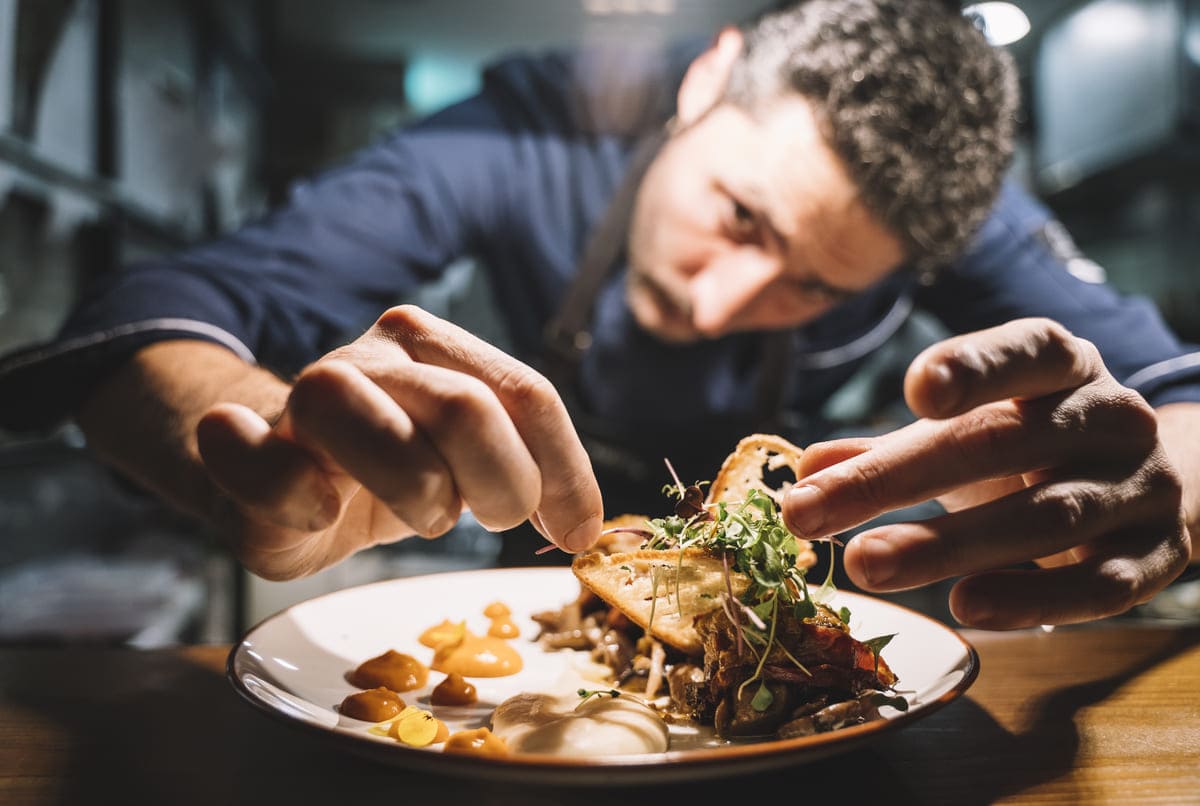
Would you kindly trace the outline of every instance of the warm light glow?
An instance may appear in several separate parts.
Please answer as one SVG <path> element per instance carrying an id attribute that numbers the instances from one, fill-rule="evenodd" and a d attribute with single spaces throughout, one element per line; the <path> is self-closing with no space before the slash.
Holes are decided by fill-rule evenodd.
<path id="1" fill-rule="evenodd" d="M 966 6 L 963 10 L 963 14 L 973 19 L 983 32 L 988 41 L 995 46 L 1004 46 L 1019 40 L 1029 33 L 1031 27 L 1029 19 L 1021 9 L 1009 2 L 981 2 Z"/>

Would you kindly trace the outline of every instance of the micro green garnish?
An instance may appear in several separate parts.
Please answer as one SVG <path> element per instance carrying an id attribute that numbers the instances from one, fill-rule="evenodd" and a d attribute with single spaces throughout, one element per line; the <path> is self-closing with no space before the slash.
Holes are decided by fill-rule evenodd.
<path id="1" fill-rule="evenodd" d="M 836 594 L 836 588 L 834 584 L 834 572 L 836 556 L 836 548 L 834 543 L 830 540 L 830 558 L 828 570 L 825 580 L 812 597 L 815 602 L 825 604 Z"/>
<path id="2" fill-rule="evenodd" d="M 820 588 L 810 591 L 804 570 L 796 565 L 803 541 L 786 529 L 774 500 L 758 489 L 750 489 L 743 501 L 722 501 L 707 505 L 703 503 L 703 480 L 685 486 L 669 461 L 665 462 L 674 482 L 661 490 L 677 501 L 673 515 L 646 522 L 646 530 L 636 529 L 638 534 L 648 535 L 641 546 L 650 549 L 678 549 L 679 559 L 676 568 L 676 601 L 679 605 L 679 587 L 685 548 L 702 548 L 720 557 L 727 576 L 722 603 L 737 635 L 738 654 L 748 647 L 756 657 L 755 672 L 737 687 L 738 700 L 747 686 L 759 682 L 750 704 L 756 711 L 766 711 L 775 700 L 762 673 L 771 650 L 777 647 L 803 674 L 812 674 L 774 638 L 779 607 L 789 607 L 798 620 L 816 615 L 818 604 L 827 604 L 838 591 L 834 584 L 834 563 L 841 541 L 829 539 L 829 569 Z M 864 641 L 875 657 L 875 674 L 880 666 L 880 652 L 894 636 L 882 636 Z M 742 597 L 734 597 L 730 574 L 735 570 L 751 580 Z M 658 599 L 661 568 L 653 571 L 654 600 Z M 842 607 L 837 613 L 843 624 L 850 624 L 850 608 Z M 904 704 L 885 703 L 901 710 L 908 707 L 903 697 Z M 654 605 L 650 607 L 650 622 L 654 620 Z"/>
<path id="3" fill-rule="evenodd" d="M 875 692 L 869 696 L 868 701 L 877 708 L 883 706 L 889 706 L 899 711 L 904 712 L 908 710 L 909 704 L 906 698 L 900 695 L 892 696 L 882 692 Z"/>
<path id="4" fill-rule="evenodd" d="M 756 711 L 763 712 L 767 710 L 773 702 L 774 696 L 769 689 L 765 680 L 763 680 L 751 701 L 751 705 Z"/>
<path id="5" fill-rule="evenodd" d="M 600 690 L 590 690 L 582 688 L 577 690 L 577 694 L 581 697 L 580 704 L 595 696 L 608 696 L 614 699 L 621 696 L 622 692 L 616 689 Z"/>
<path id="6" fill-rule="evenodd" d="M 879 656 L 883 648 L 887 646 L 896 634 L 883 635 L 861 642 L 873 653 L 875 668 L 875 673 L 878 674 Z"/>
<path id="7" fill-rule="evenodd" d="M 778 607 L 791 607 L 793 615 L 802 619 L 816 615 L 817 604 L 829 601 L 836 592 L 834 578 L 835 540 L 830 540 L 830 566 L 825 580 L 818 590 L 810 592 L 803 569 L 796 566 L 802 541 L 791 533 L 783 523 L 776 502 L 764 492 L 752 488 L 741 502 L 703 503 L 702 482 L 684 486 L 669 461 L 665 461 L 674 483 L 663 486 L 664 493 L 676 499 L 673 515 L 647 521 L 649 536 L 642 548 L 662 550 L 678 549 L 680 558 L 676 571 L 676 600 L 679 600 L 680 569 L 685 548 L 700 547 L 722 557 L 726 570 L 726 598 L 734 604 L 725 608 L 737 636 L 738 651 L 748 645 L 758 657 L 754 674 L 740 685 L 737 696 L 749 685 L 761 679 L 763 667 L 772 648 L 776 647 L 775 630 Z M 751 582 L 739 601 L 734 600 L 729 574 L 732 570 L 744 574 Z M 773 696 L 762 681 L 751 703 L 759 712 L 769 707 Z M 788 653 L 788 659 L 807 674 L 808 670 Z M 838 616 L 847 623 L 849 611 L 843 607 Z M 756 624 L 744 624 L 743 614 Z"/>
<path id="8" fill-rule="evenodd" d="M 737 689 L 735 700 L 740 700 L 742 692 L 747 685 L 761 678 L 763 668 L 771 648 L 775 642 L 775 631 L 778 621 L 775 617 L 779 601 L 779 596 L 772 596 L 770 600 L 770 614 L 766 616 L 766 622 L 769 626 L 769 632 L 764 651 L 759 658 L 754 674 L 745 680 Z M 761 712 L 769 708 L 774 698 L 763 680 L 751 703 L 754 709 Z"/>
<path id="9" fill-rule="evenodd" d="M 794 613 L 796 618 L 802 620 L 806 618 L 810 618 L 816 615 L 816 607 L 812 600 L 807 598 L 798 602 L 794 608 Z"/>
<path id="10" fill-rule="evenodd" d="M 646 629 L 647 633 L 651 633 L 654 620 L 657 602 L 657 592 L 660 580 L 662 567 L 656 564 L 651 566 L 651 606 Z"/>

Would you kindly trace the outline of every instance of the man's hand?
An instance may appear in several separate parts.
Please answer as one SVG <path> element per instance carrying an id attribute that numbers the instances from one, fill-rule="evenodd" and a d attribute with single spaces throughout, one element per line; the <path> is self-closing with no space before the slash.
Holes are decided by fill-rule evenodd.
<path id="1" fill-rule="evenodd" d="M 881 437 L 837 441 L 809 446 L 803 458 L 805 477 L 786 496 L 782 514 L 793 533 L 810 538 L 836 535 L 888 511 L 936 498 L 949 513 L 921 522 L 892 524 L 866 530 L 848 542 L 844 555 L 846 570 L 855 583 L 871 591 L 902 590 L 961 575 L 950 595 L 951 612 L 966 626 L 1003 629 L 1085 621 L 1118 614 L 1152 597 L 1187 567 L 1191 543 L 1182 505 L 1182 483 L 1159 438 L 1156 413 L 1139 395 L 1119 384 L 1107 371 L 1096 348 L 1050 320 L 1026 319 L 944 341 L 927 349 L 910 366 L 904 387 L 908 404 L 922 420 Z M 1017 568 L 1033 560 L 1040 568 Z"/>
<path id="2" fill-rule="evenodd" d="M 431 538 L 449 531 L 466 507 L 485 528 L 502 531 L 529 519 L 544 537 L 568 552 L 586 549 L 598 538 L 602 516 L 601 496 L 590 463 L 556 391 L 541 375 L 466 331 L 410 305 L 388 310 L 361 338 L 313 363 L 297 376 L 283 412 L 270 423 L 250 408 L 227 402 L 212 407 L 197 423 L 198 448 L 210 476 L 229 496 L 229 515 L 238 528 L 237 553 L 247 568 L 270 579 L 293 578 L 324 568 L 361 549 L 415 535 Z"/>
<path id="3" fill-rule="evenodd" d="M 601 495 L 587 456 L 556 391 L 540 374 L 463 330 L 409 305 L 388 310 L 364 336 L 308 366 L 291 386 L 214 344 L 184 340 L 161 342 L 142 349 L 95 392 L 76 415 L 92 447 L 101 458 L 183 510 L 214 522 L 247 569 L 268 579 L 289 579 L 311 574 L 365 548 L 411 536 L 436 537 L 453 527 L 466 507 L 484 527 L 499 531 L 529 520 L 551 542 L 568 551 L 584 550 L 598 538 L 602 519 Z"/>

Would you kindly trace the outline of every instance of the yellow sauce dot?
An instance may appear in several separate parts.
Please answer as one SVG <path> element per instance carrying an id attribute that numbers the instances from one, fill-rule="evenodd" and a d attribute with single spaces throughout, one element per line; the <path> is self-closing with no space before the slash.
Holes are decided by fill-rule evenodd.
<path id="1" fill-rule="evenodd" d="M 411 706 L 404 709 L 392 722 L 391 735 L 399 741 L 410 746 L 423 747 L 432 743 L 438 732 L 439 721 L 428 711 Z"/>
<path id="2" fill-rule="evenodd" d="M 418 640 L 424 646 L 435 649 L 440 645 L 449 642 L 456 642 L 460 640 L 465 631 L 465 621 L 455 622 L 444 619 L 441 623 L 428 628 L 421 633 Z"/>

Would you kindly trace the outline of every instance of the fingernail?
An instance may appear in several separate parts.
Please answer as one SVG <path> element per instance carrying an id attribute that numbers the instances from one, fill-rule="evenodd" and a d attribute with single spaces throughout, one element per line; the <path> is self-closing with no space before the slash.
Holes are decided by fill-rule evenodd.
<path id="1" fill-rule="evenodd" d="M 885 584 L 894 577 L 898 569 L 897 555 L 894 548 L 890 542 L 884 539 L 867 535 L 863 535 L 856 539 L 859 555 L 868 586 L 875 587 Z"/>
<path id="2" fill-rule="evenodd" d="M 820 536 L 819 532 L 825 521 L 825 514 L 823 506 L 823 493 L 811 484 L 792 488 L 786 493 L 784 504 L 787 511 L 787 521 L 794 531 L 803 536 Z"/>
<path id="3" fill-rule="evenodd" d="M 943 362 L 939 361 L 932 364 L 929 368 L 930 374 L 933 380 L 934 394 L 930 397 L 938 413 L 946 413 L 954 411 L 958 405 L 962 395 L 961 390 L 955 382 L 953 369 Z"/>
<path id="4" fill-rule="evenodd" d="M 601 524 L 601 518 L 593 515 L 566 533 L 563 538 L 563 543 L 568 551 L 577 552 L 583 551 L 591 547 L 598 538 Z"/>
<path id="5" fill-rule="evenodd" d="M 956 619 L 965 626 L 969 627 L 988 628 L 993 622 L 995 612 L 991 606 L 983 602 L 971 602 L 963 607 L 961 614 L 955 612 Z"/>

